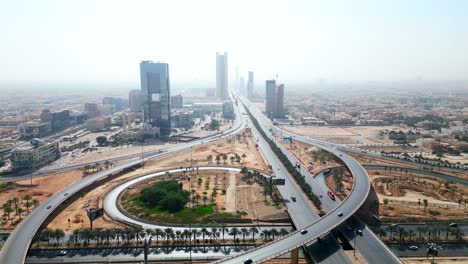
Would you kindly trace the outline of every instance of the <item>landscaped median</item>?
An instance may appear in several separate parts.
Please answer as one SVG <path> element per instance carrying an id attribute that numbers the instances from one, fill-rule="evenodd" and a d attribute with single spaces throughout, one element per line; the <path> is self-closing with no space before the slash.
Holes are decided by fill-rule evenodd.
<path id="1" fill-rule="evenodd" d="M 245 108 L 253 123 L 262 136 L 268 143 L 270 147 L 279 159 L 283 164 L 291 176 L 292 175 L 296 182 L 307 196 L 314 204 L 317 208 L 317 209 L 321 210 L 321 202 L 318 196 L 315 195 L 312 191 L 312 189 L 309 184 L 305 181 L 304 176 L 299 173 L 296 168 L 289 160 L 279 147 L 270 139 L 262 129 L 257 120 L 250 112 L 246 106 Z"/>

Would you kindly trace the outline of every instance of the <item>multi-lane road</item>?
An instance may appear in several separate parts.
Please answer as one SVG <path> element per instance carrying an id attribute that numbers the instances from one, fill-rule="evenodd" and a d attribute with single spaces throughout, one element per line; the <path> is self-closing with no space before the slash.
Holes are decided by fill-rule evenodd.
<path id="1" fill-rule="evenodd" d="M 10 235 L 0 252 L 0 263 L 24 263 L 28 249 L 34 235 L 46 219 L 52 212 L 56 208 L 66 200 L 67 198 L 93 183 L 110 175 L 131 167 L 136 166 L 147 160 L 151 159 L 186 149 L 204 142 L 210 142 L 242 131 L 245 125 L 244 119 L 237 118 L 232 129 L 223 134 L 217 135 L 207 138 L 186 143 L 174 145 L 162 151 L 141 160 L 136 160 L 90 175 L 58 192 L 45 201 L 28 215 L 15 229 Z M 239 111 L 236 115 L 240 116 Z"/>
<path id="2" fill-rule="evenodd" d="M 337 149 L 334 145 L 318 141 L 310 142 L 340 157 L 348 167 L 354 178 L 353 190 L 344 201 L 329 210 L 328 214 L 321 218 L 317 218 L 310 202 L 294 182 L 292 178 L 286 171 L 282 164 L 270 149 L 267 142 L 262 139 L 259 145 L 265 153 L 267 159 L 272 162 L 277 176 L 286 180 L 286 185 L 279 188 L 284 197 L 297 196 L 297 201 L 288 204 L 288 210 L 298 228 L 308 231 L 297 231 L 283 238 L 238 255 L 222 260 L 223 263 L 240 263 L 247 259 L 251 259 L 255 262 L 260 262 L 277 257 L 303 245 L 308 244 L 325 235 L 345 221 L 355 213 L 365 200 L 369 192 L 370 184 L 368 176 L 365 170 L 356 160 Z M 142 160 L 136 160 L 89 176 L 57 193 L 41 205 L 22 221 L 11 235 L 0 252 L 0 263 L 23 263 L 29 246 L 34 234 L 52 211 L 73 194 L 96 181 L 114 173 L 118 173 L 124 169 L 140 164 Z M 236 106 L 237 117 L 235 128 L 227 133 L 202 140 L 208 142 L 240 131 L 246 123 L 248 116 L 243 115 Z M 177 151 L 183 150 L 204 142 L 198 141 L 176 145 L 166 149 L 161 153 L 155 154 L 144 159 L 146 160 Z M 399 260 L 390 253 L 388 258 L 383 263 L 399 263 Z M 262 118 L 261 113 L 256 113 L 256 119 Z M 265 131 L 267 126 L 274 127 L 267 123 L 263 129 Z M 251 111 L 255 107 L 249 107 Z"/>

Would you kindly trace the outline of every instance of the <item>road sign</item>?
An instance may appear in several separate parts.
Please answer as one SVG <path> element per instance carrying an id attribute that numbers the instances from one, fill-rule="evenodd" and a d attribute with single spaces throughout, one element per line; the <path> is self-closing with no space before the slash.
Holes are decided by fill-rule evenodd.
<path id="1" fill-rule="evenodd" d="M 285 179 L 277 178 L 279 179 L 273 179 L 273 184 L 276 185 L 285 185 Z"/>

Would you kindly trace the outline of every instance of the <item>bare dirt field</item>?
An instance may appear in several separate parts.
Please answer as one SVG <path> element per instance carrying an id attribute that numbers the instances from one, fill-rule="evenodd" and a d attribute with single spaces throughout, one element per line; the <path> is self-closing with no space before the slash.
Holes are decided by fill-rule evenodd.
<path id="1" fill-rule="evenodd" d="M 26 211 L 25 202 L 21 201 L 23 196 L 30 195 L 32 199 L 36 199 L 40 204 L 50 196 L 82 178 L 82 172 L 78 170 L 65 173 L 56 174 L 48 176 L 33 178 L 31 187 L 30 183 L 30 179 L 20 180 L 16 182 L 19 186 L 15 188 L 4 190 L 0 192 L 0 204 L 5 204 L 7 200 L 17 197 L 20 201 L 21 206 Z M 14 212 L 10 214 L 11 220 L 7 221 L 7 217 L 3 217 L 0 230 L 12 230 L 19 222 L 19 214 L 17 217 Z M 21 214 L 23 219 L 26 214 L 26 212 Z M 35 207 L 32 206 L 28 209 L 30 210 Z"/>
<path id="2" fill-rule="evenodd" d="M 120 183 L 134 177 L 169 168 L 184 166 L 190 166 L 190 151 L 185 151 L 169 155 L 162 158 L 152 160 L 147 162 L 144 167 L 132 172 L 128 173 L 101 186 L 98 186 L 69 205 L 49 223 L 49 228 L 61 228 L 69 232 L 83 227 L 89 227 L 89 223 L 86 215 L 86 207 L 102 207 L 102 200 L 107 192 Z M 225 161 L 221 160 L 219 166 L 230 166 L 239 167 L 244 166 L 261 171 L 266 172 L 267 168 L 260 152 L 256 149 L 255 144 L 251 137 L 247 133 L 245 136 L 235 137 L 220 140 L 204 145 L 192 148 L 192 162 L 193 166 L 217 166 L 215 159 L 209 162 L 206 157 L 210 155 L 214 156 L 222 154 L 227 154 L 230 156 L 235 153 L 239 155 L 245 154 L 247 156 L 239 163 L 230 161 L 229 159 Z M 101 228 L 117 228 L 122 226 L 105 216 L 102 218 L 98 218 L 93 224 L 94 227 Z M 71 219 L 71 224 L 68 228 L 68 219 Z"/>
<path id="3" fill-rule="evenodd" d="M 286 125 L 281 127 L 288 131 L 298 134 L 306 136 L 360 136 L 372 139 L 377 138 L 380 132 L 381 131 L 386 129 L 391 130 L 397 130 L 406 129 L 398 126 L 290 126 Z"/>
<path id="4" fill-rule="evenodd" d="M 431 177 L 423 176 L 415 174 L 402 174 L 378 171 L 369 171 L 374 189 L 375 189 L 381 203 L 379 212 L 382 221 L 399 222 L 405 222 L 410 221 L 414 222 L 435 220 L 448 221 L 452 220 L 465 219 L 468 214 L 468 209 L 465 203 L 468 192 L 468 187 L 458 184 L 450 183 Z M 389 203 L 387 205 L 383 204 L 385 200 Z M 425 199 L 427 202 L 427 207 L 425 204 Z"/>
<path id="5" fill-rule="evenodd" d="M 437 168 L 426 165 L 404 162 L 398 160 L 381 158 L 352 152 L 345 152 L 352 156 L 356 159 L 362 164 L 385 165 L 391 166 L 395 166 L 420 169 L 438 172 L 457 177 L 465 179 L 468 179 L 468 172 L 463 172 L 458 170 L 454 170 L 449 168 Z"/>

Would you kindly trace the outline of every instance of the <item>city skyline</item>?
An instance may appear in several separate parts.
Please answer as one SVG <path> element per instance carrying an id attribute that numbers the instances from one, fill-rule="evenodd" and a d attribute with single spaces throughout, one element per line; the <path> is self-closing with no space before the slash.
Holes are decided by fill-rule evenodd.
<path id="1" fill-rule="evenodd" d="M 82 1 L 27 3 L 16 1 L 5 3 L 0 11 L 0 22 L 9 27 L 1 27 L 0 32 L 5 39 L 0 50 L 0 81 L 69 82 L 103 82 L 111 80 L 118 82 L 133 82 L 138 79 L 138 72 L 131 66 L 146 58 L 171 63 L 171 75 L 180 82 L 213 82 L 213 66 L 212 54 L 218 50 L 229 50 L 231 64 L 255 71 L 258 80 L 271 79 L 277 72 L 285 82 L 311 82 L 322 79 L 333 81 L 450 80 L 466 80 L 468 35 L 463 25 L 468 23 L 468 18 L 463 11 L 468 9 L 468 3 L 461 1 L 394 1 L 390 2 L 372 1 L 359 1 L 351 3 L 339 3 L 332 1 L 295 1 L 286 3 L 270 2 L 211 2 L 193 3 L 189 2 L 162 3 L 146 2 L 137 6 L 113 0 L 111 10 L 107 1 L 98 3 Z M 147 35 L 149 22 L 169 24 L 156 35 Z M 168 11 L 155 17 L 150 12 L 156 7 Z M 234 19 L 241 9 L 244 19 Z M 170 41 L 160 41 L 163 35 L 170 36 Z M 211 12 L 226 8 L 234 12 Z M 186 45 L 186 39 L 198 40 Z M 276 40 L 272 42 L 266 36 L 273 36 Z M 145 41 L 137 41 L 145 34 Z M 184 10 L 180 9 L 180 3 L 184 3 Z M 86 20 L 81 18 L 86 12 Z"/>

